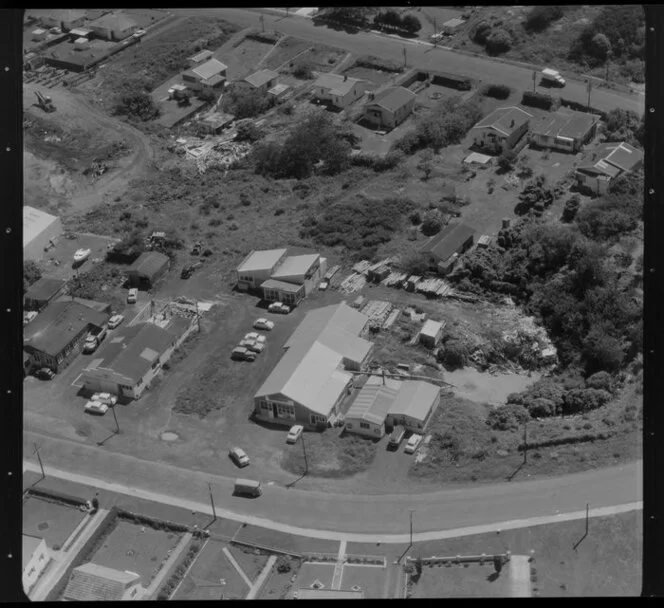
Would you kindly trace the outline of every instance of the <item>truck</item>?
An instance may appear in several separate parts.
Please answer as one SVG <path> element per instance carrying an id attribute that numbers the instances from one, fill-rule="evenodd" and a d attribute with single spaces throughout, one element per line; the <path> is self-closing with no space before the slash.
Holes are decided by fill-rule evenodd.
<path id="1" fill-rule="evenodd" d="M 388 443 L 388 447 L 391 449 L 397 449 L 401 443 L 404 437 L 405 433 L 405 429 L 402 425 L 398 425 L 394 427 L 394 428 L 389 438 Z"/>
<path id="2" fill-rule="evenodd" d="M 544 68 L 541 73 L 541 83 L 550 86 L 565 87 L 565 80 L 558 71 L 548 68 Z"/>

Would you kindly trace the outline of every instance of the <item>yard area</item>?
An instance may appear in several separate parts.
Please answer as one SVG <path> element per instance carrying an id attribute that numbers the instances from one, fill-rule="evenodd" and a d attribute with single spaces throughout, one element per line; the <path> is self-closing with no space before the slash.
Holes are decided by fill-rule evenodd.
<path id="1" fill-rule="evenodd" d="M 318 582 L 323 586 L 319 588 L 329 589 L 331 588 L 335 567 L 335 563 L 324 563 L 304 562 L 299 571 L 297 578 L 293 584 L 292 589 L 295 590 L 303 588 L 313 588 L 314 583 Z"/>
<path id="2" fill-rule="evenodd" d="M 581 520 L 502 531 L 499 536 L 493 533 L 415 544 L 409 555 L 413 557 L 472 555 L 502 553 L 508 548 L 513 555 L 531 555 L 532 550 L 535 561 L 532 565 L 537 579 L 532 583 L 535 594 L 542 597 L 578 597 L 635 596 L 641 593 L 642 552 L 642 511 L 636 511 L 612 516 L 589 519 L 589 535 L 574 549 L 585 533 L 585 521 Z M 471 570 L 457 566 L 428 568 L 424 566 L 421 582 L 426 581 L 430 572 L 442 583 L 457 567 L 460 577 Z M 488 576 L 494 569 L 490 566 L 484 566 L 480 578 Z M 421 597 L 418 590 L 420 583 L 414 587 L 415 597 Z M 505 568 L 496 583 L 507 576 Z M 480 579 L 474 578 L 477 585 L 484 584 Z M 465 584 L 462 579 L 459 583 L 461 591 Z M 466 587 L 467 592 L 475 594 L 472 588 Z"/>
<path id="3" fill-rule="evenodd" d="M 492 562 L 487 561 L 482 565 L 475 563 L 446 566 L 441 565 L 427 566 L 423 567 L 421 578 L 412 588 L 412 599 L 431 598 L 462 598 L 466 597 L 487 598 L 510 598 L 512 593 L 510 581 L 510 564 L 505 565 L 500 574 L 496 574 Z"/>
<path id="4" fill-rule="evenodd" d="M 166 11 L 158 9 L 137 9 L 129 8 L 122 11 L 136 22 L 140 28 L 144 29 L 148 28 L 166 18 L 168 14 Z"/>
<path id="5" fill-rule="evenodd" d="M 40 499 L 31 495 L 22 505 L 22 533 L 43 538 L 50 550 L 59 550 L 84 518 L 84 513 L 73 507 Z"/>
<path id="6" fill-rule="evenodd" d="M 223 552 L 227 544 L 210 538 L 198 555 L 187 575 L 182 582 L 172 600 L 219 600 L 223 595 L 223 599 L 244 599 L 249 589 L 245 582 Z"/>
<path id="7" fill-rule="evenodd" d="M 278 531 L 251 525 L 247 525 L 240 528 L 233 539 L 234 542 L 257 546 L 284 552 L 297 554 L 308 553 L 337 553 L 340 544 L 336 541 L 312 538 L 288 534 Z"/>
<path id="8" fill-rule="evenodd" d="M 267 563 L 269 555 L 261 550 L 242 546 L 234 546 L 230 545 L 229 550 L 247 577 L 254 582 Z"/>
<path id="9" fill-rule="evenodd" d="M 116 526 L 105 540 L 103 545 L 94 555 L 91 561 L 97 564 L 122 571 L 127 570 L 140 574 L 142 578 L 142 584 L 146 587 L 156 575 L 168 557 L 170 550 L 175 548 L 180 540 L 181 535 L 168 531 L 161 531 L 145 526 L 141 526 L 125 521 L 119 520 Z"/>
<path id="10" fill-rule="evenodd" d="M 287 556 L 279 557 L 279 561 L 275 564 L 264 583 L 259 593 L 259 599 L 286 599 L 287 595 L 293 589 L 292 577 L 297 575 L 302 564 L 301 560 L 297 558 L 291 558 Z M 289 565 L 289 569 L 284 572 L 279 572 L 277 565 L 280 561 Z"/>
<path id="11" fill-rule="evenodd" d="M 365 599 L 388 599 L 390 590 L 387 589 L 387 568 L 378 566 L 371 566 L 344 564 L 340 588 L 344 590 L 353 590 L 357 587 L 364 592 Z"/>
<path id="12" fill-rule="evenodd" d="M 307 41 L 289 36 L 278 44 L 266 60 L 263 67 L 276 71 L 289 68 L 289 62 L 294 61 L 294 65 L 305 64 L 320 72 L 328 72 L 344 56 L 345 51 L 320 44 L 313 44 Z"/>
<path id="13" fill-rule="evenodd" d="M 272 44 L 252 39 L 245 38 L 238 46 L 226 50 L 221 54 L 217 58 L 227 66 L 227 78 L 231 81 L 241 79 L 249 75 L 259 69 L 267 66 L 259 64 L 274 47 Z"/>

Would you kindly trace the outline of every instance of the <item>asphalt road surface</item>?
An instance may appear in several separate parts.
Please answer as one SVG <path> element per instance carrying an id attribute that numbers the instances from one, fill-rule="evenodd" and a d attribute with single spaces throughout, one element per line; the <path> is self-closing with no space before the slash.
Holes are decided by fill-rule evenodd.
<path id="1" fill-rule="evenodd" d="M 429 44 L 365 32 L 352 34 L 331 29 L 323 25 L 315 25 L 309 18 L 298 16 L 288 17 L 244 9 L 170 9 L 173 14 L 191 16 L 212 16 L 221 18 L 244 27 L 254 27 L 275 30 L 313 42 L 335 46 L 358 55 L 371 55 L 403 63 L 405 50 L 407 66 L 434 69 L 461 74 L 489 83 L 502 83 L 520 91 L 533 90 L 533 69 L 503 63 L 484 57 L 474 57 L 439 48 L 433 48 Z M 641 116 L 644 112 L 645 99 L 643 94 L 614 91 L 603 88 L 594 88 L 591 93 L 591 106 L 606 111 L 618 108 L 633 110 Z M 555 93 L 561 92 L 565 98 L 585 104 L 589 101 L 586 83 L 568 78 L 564 89 L 556 89 Z M 262 14 L 263 24 L 259 19 Z"/>

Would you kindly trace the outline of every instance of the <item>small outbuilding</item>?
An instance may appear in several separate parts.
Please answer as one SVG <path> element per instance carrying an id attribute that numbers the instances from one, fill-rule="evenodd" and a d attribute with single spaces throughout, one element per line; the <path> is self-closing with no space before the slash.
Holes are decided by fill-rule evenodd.
<path id="1" fill-rule="evenodd" d="M 264 69 L 256 72 L 248 76 L 243 81 L 247 83 L 255 90 L 264 93 L 275 87 L 278 83 L 279 74 L 271 70 Z"/>
<path id="2" fill-rule="evenodd" d="M 435 348 L 441 340 L 444 327 L 443 323 L 429 319 L 424 324 L 419 333 L 419 342 L 423 345 L 429 348 Z"/>
<path id="3" fill-rule="evenodd" d="M 134 263 L 130 267 L 127 272 L 129 282 L 132 287 L 141 287 L 148 288 L 155 284 L 168 270 L 170 263 L 170 258 L 166 255 L 155 251 L 143 252 Z"/>
<path id="4" fill-rule="evenodd" d="M 451 262 L 457 259 L 459 255 L 468 250 L 474 243 L 475 230 L 466 224 L 459 222 L 458 223 L 450 224 L 423 244 L 420 250 L 425 256 L 430 266 L 436 268 L 439 273 L 445 274 L 451 267 Z"/>

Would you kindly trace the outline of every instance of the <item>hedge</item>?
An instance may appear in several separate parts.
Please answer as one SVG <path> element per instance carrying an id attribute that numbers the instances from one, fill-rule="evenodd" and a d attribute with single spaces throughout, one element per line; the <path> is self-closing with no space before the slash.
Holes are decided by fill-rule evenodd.
<path id="1" fill-rule="evenodd" d="M 546 440 L 523 443 L 518 446 L 518 451 L 524 451 L 524 449 L 533 449 L 565 445 L 570 445 L 587 442 L 593 442 L 596 440 L 603 440 L 608 439 L 615 435 L 616 431 L 602 431 L 595 433 L 587 433 L 579 435 L 557 438 L 548 439 Z"/>
<path id="2" fill-rule="evenodd" d="M 184 558 L 183 558 L 167 581 L 160 589 L 156 599 L 159 601 L 164 601 L 169 600 L 170 596 L 182 579 L 193 561 L 202 548 L 203 544 L 198 541 L 193 541 L 187 550 Z"/>
<path id="3" fill-rule="evenodd" d="M 482 88 L 481 93 L 482 95 L 491 97 L 502 100 L 506 99 L 510 96 L 511 90 L 507 85 L 501 84 L 487 84 Z"/>
<path id="4" fill-rule="evenodd" d="M 540 108 L 548 110 L 552 107 L 554 100 L 552 96 L 550 95 L 527 91 L 523 93 L 522 104 Z"/>

